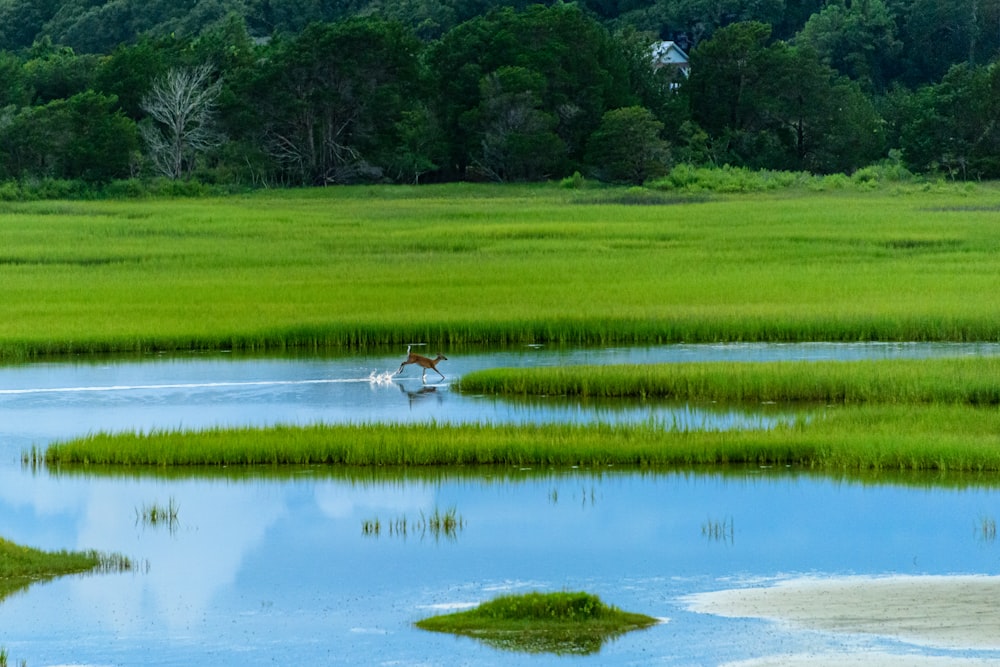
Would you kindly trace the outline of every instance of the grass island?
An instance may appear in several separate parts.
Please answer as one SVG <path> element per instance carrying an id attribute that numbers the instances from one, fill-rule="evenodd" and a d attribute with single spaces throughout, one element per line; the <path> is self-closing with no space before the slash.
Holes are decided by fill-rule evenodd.
<path id="1" fill-rule="evenodd" d="M 588 654 L 597 652 L 605 642 L 633 630 L 644 629 L 659 623 L 658 619 L 641 614 L 625 612 L 606 604 L 597 596 L 581 592 L 563 592 L 547 593 L 534 592 L 525 594 L 501 596 L 469 610 L 431 617 L 417 622 L 417 627 L 427 630 L 468 636 L 498 648 L 531 653 Z"/>

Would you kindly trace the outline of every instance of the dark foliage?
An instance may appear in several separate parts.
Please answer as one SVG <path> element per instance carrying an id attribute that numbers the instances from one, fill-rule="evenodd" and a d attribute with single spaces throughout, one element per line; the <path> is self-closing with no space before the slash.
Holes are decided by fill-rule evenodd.
<path id="1" fill-rule="evenodd" d="M 669 168 L 670 161 L 848 174 L 888 157 L 914 171 L 957 178 L 1000 177 L 1000 78 L 993 60 L 1000 49 L 1000 7 L 973 0 L 869 0 L 851 3 L 810 0 L 718 0 L 588 0 L 532 3 L 522 0 L 139 0 L 0 0 L 0 180 L 75 179 L 91 184 L 149 174 L 149 146 L 140 143 L 138 127 L 151 123 L 141 101 L 171 71 L 208 65 L 221 89 L 210 112 L 222 141 L 197 153 L 184 177 L 227 187 L 467 179 L 524 180 L 557 179 L 578 172 L 614 181 L 640 182 Z M 651 44 L 671 38 L 691 54 L 689 79 L 651 67 Z"/>

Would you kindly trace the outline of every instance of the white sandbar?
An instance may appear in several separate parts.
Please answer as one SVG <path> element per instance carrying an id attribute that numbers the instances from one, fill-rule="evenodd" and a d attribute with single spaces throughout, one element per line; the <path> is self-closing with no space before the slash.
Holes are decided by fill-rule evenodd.
<path id="1" fill-rule="evenodd" d="M 692 595 L 685 599 L 692 611 L 730 617 L 749 617 L 769 619 L 824 631 L 874 634 L 925 646 L 957 650 L 1000 650 L 1000 576 L 894 576 L 887 577 L 800 578 L 783 581 L 767 587 L 741 588 Z M 916 662 L 908 655 L 909 664 L 986 664 L 976 661 Z M 749 661 L 740 665 L 762 665 L 779 664 L 764 661 Z M 844 655 L 844 665 L 861 664 Z"/>

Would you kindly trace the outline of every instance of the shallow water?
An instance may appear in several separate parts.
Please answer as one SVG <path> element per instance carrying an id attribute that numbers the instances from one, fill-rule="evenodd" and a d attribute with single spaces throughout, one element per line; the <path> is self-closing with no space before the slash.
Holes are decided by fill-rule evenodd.
<path id="1" fill-rule="evenodd" d="M 1000 653 L 932 650 L 876 638 L 798 631 L 759 621 L 725 619 L 688 612 L 681 598 L 688 594 L 799 574 L 999 573 L 1000 545 L 977 530 L 979 519 L 1000 513 L 1000 492 L 995 488 L 913 487 L 832 479 L 768 469 L 719 474 L 556 471 L 523 471 L 492 478 L 440 475 L 343 479 L 322 470 L 302 470 L 283 479 L 107 477 L 31 475 L 8 469 L 0 471 L 2 534 L 18 542 L 49 548 L 95 548 L 119 551 L 149 566 L 137 573 L 62 578 L 0 603 L 0 643 L 29 664 L 169 664 L 216 665 L 295 664 L 563 664 L 567 659 L 499 652 L 467 639 L 423 632 L 411 626 L 418 619 L 508 592 L 585 589 L 622 608 L 670 619 L 662 625 L 622 637 L 592 656 L 572 659 L 585 664 L 711 664 L 784 652 L 874 650 L 927 655 L 976 655 L 1000 661 Z M 361 526 L 368 520 L 417 526 L 420 516 L 453 509 L 465 525 L 449 536 L 409 529 L 406 535 L 365 536 Z M 179 507 L 176 526 L 148 526 L 135 519 L 138 506 L 172 500 Z M 711 528 L 719 523 L 728 527 L 718 535 Z"/>
<path id="2" fill-rule="evenodd" d="M 234 358 L 230 355 L 168 355 L 32 364 L 0 368 L 0 462 L 15 463 L 26 448 L 97 431 L 168 429 L 285 423 L 396 421 L 548 422 L 557 421 L 658 421 L 683 428 L 760 428 L 788 415 L 778 406 L 759 406 L 755 409 L 662 402 L 596 402 L 553 398 L 513 402 L 488 397 L 467 396 L 451 391 L 451 383 L 470 371 L 489 367 L 694 361 L 740 361 L 856 359 L 1000 354 L 1000 344 L 891 343 L 839 344 L 777 344 L 681 345 L 630 348 L 570 349 L 528 346 L 510 350 L 456 352 L 438 366 L 447 377 L 443 381 L 430 371 L 424 384 L 417 369 L 409 365 L 400 376 L 393 376 L 404 356 L 397 351 L 337 357 Z"/>
<path id="3" fill-rule="evenodd" d="M 503 365 L 726 359 L 916 357 L 943 354 L 997 354 L 997 346 L 887 345 L 696 346 L 570 351 L 527 348 L 495 354 L 454 354 L 440 366 L 449 380 L 424 388 L 415 369 L 393 382 L 379 380 L 402 361 L 397 353 L 345 358 L 230 359 L 220 354 L 38 364 L 0 369 L 0 536 L 39 548 L 119 551 L 143 566 L 135 573 L 69 577 L 33 587 L 0 603 L 0 643 L 14 661 L 36 665 L 177 664 L 206 665 L 303 664 L 609 664 L 706 665 L 788 653 L 877 651 L 915 655 L 980 657 L 1000 664 L 1000 652 L 940 651 L 867 636 L 811 632 L 754 620 L 727 619 L 688 611 L 682 599 L 688 594 L 805 574 L 1000 574 L 1000 546 L 982 525 L 1000 514 L 1000 488 L 995 481 L 905 477 L 890 481 L 837 479 L 772 468 L 707 473 L 561 470 L 491 471 L 484 474 L 361 472 L 359 477 L 324 468 L 284 470 L 275 475 L 153 476 L 58 475 L 20 468 L 23 448 L 93 431 L 312 421 L 642 419 L 682 412 L 696 425 L 709 418 L 767 420 L 771 413 L 707 410 L 702 406 L 643 405 L 631 408 L 548 401 L 518 405 L 452 393 L 447 383 L 476 368 Z M 610 642 L 597 656 L 566 658 L 499 652 L 471 640 L 418 631 L 411 624 L 420 618 L 511 591 L 585 589 L 622 608 L 669 619 L 666 623 Z M 419 531 L 420 517 L 453 509 L 465 524 L 451 536 Z M 172 501 L 179 509 L 174 525 L 143 525 L 140 507 Z M 376 518 L 385 526 L 407 524 L 407 534 L 364 535 L 363 525 Z"/>

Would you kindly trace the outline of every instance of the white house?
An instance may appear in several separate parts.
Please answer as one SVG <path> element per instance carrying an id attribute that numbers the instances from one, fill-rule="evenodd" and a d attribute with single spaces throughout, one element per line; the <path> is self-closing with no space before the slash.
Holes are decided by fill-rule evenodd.
<path id="1" fill-rule="evenodd" d="M 673 41 L 661 41 L 653 44 L 652 49 L 653 65 L 654 69 L 671 68 L 686 77 L 688 76 L 690 69 L 688 55 Z"/>

